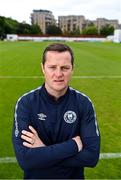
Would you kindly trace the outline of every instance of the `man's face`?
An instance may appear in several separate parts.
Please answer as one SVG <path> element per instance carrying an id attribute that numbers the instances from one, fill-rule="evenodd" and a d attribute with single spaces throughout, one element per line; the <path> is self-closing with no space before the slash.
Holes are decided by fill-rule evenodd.
<path id="1" fill-rule="evenodd" d="M 42 65 L 42 70 L 44 74 L 45 78 L 45 85 L 49 93 L 54 92 L 61 92 L 65 90 L 68 86 L 69 81 L 71 77 L 73 70 L 71 62 L 71 56 L 69 52 L 68 51 L 64 52 L 48 51 L 46 55 L 46 60 L 44 65 Z"/>

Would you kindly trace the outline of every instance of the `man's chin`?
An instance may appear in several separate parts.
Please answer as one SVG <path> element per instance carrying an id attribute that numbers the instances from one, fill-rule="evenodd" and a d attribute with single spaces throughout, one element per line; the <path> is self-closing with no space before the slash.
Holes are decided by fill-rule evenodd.
<path id="1" fill-rule="evenodd" d="M 54 90 L 60 92 L 65 91 L 66 88 L 67 90 L 67 86 L 57 86 L 53 89 L 56 89 Z"/>

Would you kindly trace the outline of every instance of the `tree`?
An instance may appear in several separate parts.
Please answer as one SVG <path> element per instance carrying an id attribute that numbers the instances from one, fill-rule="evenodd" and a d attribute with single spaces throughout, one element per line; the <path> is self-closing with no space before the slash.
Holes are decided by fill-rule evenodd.
<path id="1" fill-rule="evenodd" d="M 79 27 L 77 28 L 73 31 L 68 34 L 74 36 L 79 36 L 80 35 L 80 31 Z"/>
<path id="2" fill-rule="evenodd" d="M 61 35 L 62 33 L 61 29 L 55 25 L 51 25 L 47 27 L 46 34 L 51 35 Z"/>
<path id="3" fill-rule="evenodd" d="M 4 27 L 5 21 L 4 17 L 0 16 L 0 39 L 3 39 L 4 33 L 5 35 Z"/>
<path id="4" fill-rule="evenodd" d="M 20 23 L 19 24 L 17 30 L 17 34 L 31 34 L 31 26 L 30 25 L 25 23 L 26 24 Z"/>
<path id="5" fill-rule="evenodd" d="M 82 32 L 83 35 L 98 35 L 98 31 L 96 27 L 94 25 L 90 25 L 92 26 L 89 26 L 83 29 Z"/>
<path id="6" fill-rule="evenodd" d="M 26 23 L 20 23 L 17 21 L 10 18 L 5 18 L 7 17 L 0 16 L 0 39 L 4 39 L 7 33 L 8 34 L 42 34 L 41 30 L 38 25 L 30 25 Z"/>
<path id="7" fill-rule="evenodd" d="M 5 22 L 6 26 L 7 30 L 6 29 L 6 34 L 9 33 L 11 34 L 15 34 L 17 30 L 17 27 L 19 23 L 17 21 L 10 18 L 6 18 L 5 20 L 6 24 Z"/>
<path id="8" fill-rule="evenodd" d="M 108 23 L 107 25 L 106 25 L 100 29 L 100 35 L 108 36 L 109 35 L 113 35 L 114 33 L 114 27 L 109 25 Z"/>
<path id="9" fill-rule="evenodd" d="M 37 25 L 32 25 L 31 28 L 31 34 L 42 34 L 42 32 L 39 26 Z"/>
<path id="10" fill-rule="evenodd" d="M 12 18 L 8 18 L 1 16 L 0 17 L 0 39 L 4 39 L 7 33 L 8 34 L 12 34 L 16 33 L 16 31 L 18 23 L 17 21 L 10 19 Z"/>

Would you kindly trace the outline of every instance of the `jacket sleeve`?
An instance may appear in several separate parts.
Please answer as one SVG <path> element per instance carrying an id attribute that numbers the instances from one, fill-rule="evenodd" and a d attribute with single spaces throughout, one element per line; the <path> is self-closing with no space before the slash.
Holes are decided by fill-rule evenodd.
<path id="1" fill-rule="evenodd" d="M 31 108 L 30 110 L 30 105 L 26 97 L 24 97 L 19 99 L 15 107 L 15 115 L 14 119 L 13 132 L 12 139 L 15 152 L 19 164 L 23 170 L 26 170 L 34 168 L 40 168 L 49 167 L 54 165 L 57 163 L 58 163 L 66 158 L 68 158 L 78 153 L 78 149 L 76 144 L 74 140 L 71 139 L 62 143 L 43 147 L 33 148 L 28 148 L 23 146 L 22 144 L 23 142 L 21 138 L 21 132 L 23 129 L 28 130 L 28 126 L 30 125 L 30 114 Z"/>
<path id="2" fill-rule="evenodd" d="M 80 128 L 80 136 L 82 141 L 83 147 L 83 149 L 76 155 L 72 157 L 68 158 L 61 163 L 62 166 L 67 167 L 81 167 L 79 166 L 86 167 L 92 167 L 96 166 L 97 163 L 99 159 L 100 149 L 100 136 L 99 129 L 97 123 L 96 116 L 95 112 L 94 107 L 90 101 L 88 103 L 87 102 L 85 107 L 84 105 L 84 109 L 81 121 Z"/>

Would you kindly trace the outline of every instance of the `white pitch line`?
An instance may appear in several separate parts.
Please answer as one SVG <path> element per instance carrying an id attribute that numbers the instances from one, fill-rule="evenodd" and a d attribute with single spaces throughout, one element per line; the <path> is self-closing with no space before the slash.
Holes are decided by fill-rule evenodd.
<path id="1" fill-rule="evenodd" d="M 101 153 L 100 155 L 100 159 L 112 159 L 121 158 L 121 153 Z"/>
<path id="2" fill-rule="evenodd" d="M 16 163 L 17 161 L 15 157 L 2 157 L 1 159 L 0 157 L 0 161 L 1 165 L 3 163 Z"/>
<path id="3" fill-rule="evenodd" d="M 77 75 L 71 77 L 74 79 L 121 79 L 121 75 L 116 75 L 102 76 L 75 76 Z M 0 79 L 42 79 L 45 77 L 43 76 L 0 76 Z"/>
<path id="4" fill-rule="evenodd" d="M 0 76 L 0 79 L 36 79 L 40 78 L 40 79 L 45 77 L 43 76 Z"/>
<path id="5" fill-rule="evenodd" d="M 114 159 L 121 158 L 121 153 L 101 153 L 100 155 L 100 159 Z M 16 163 L 17 161 L 15 157 L 1 157 L 0 160 L 1 165 L 3 163 Z"/>
<path id="6" fill-rule="evenodd" d="M 111 75 L 113 76 L 72 76 L 72 78 L 77 79 L 120 79 L 121 77 L 120 75 L 118 76 L 119 75 L 115 76 Z"/>

